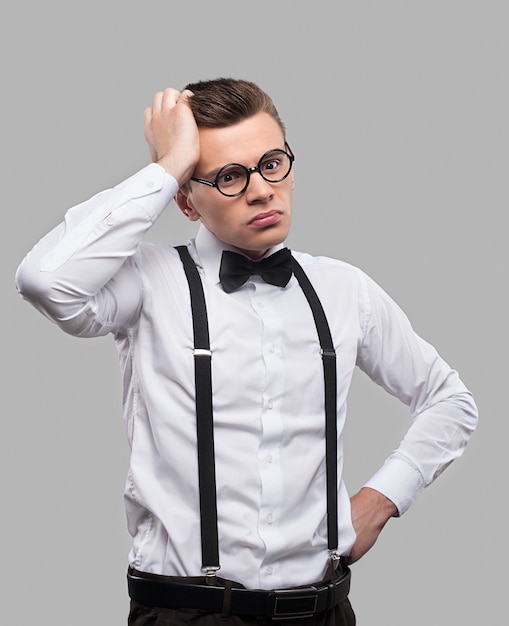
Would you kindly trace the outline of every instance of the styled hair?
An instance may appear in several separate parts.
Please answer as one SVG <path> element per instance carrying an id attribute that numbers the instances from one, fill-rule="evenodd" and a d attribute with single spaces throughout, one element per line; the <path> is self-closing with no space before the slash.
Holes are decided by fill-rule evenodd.
<path id="1" fill-rule="evenodd" d="M 278 124 L 285 136 L 285 127 L 270 96 L 253 82 L 230 78 L 218 78 L 211 80 L 206 80 L 188 84 L 185 88 L 191 90 L 194 95 L 190 97 L 189 102 L 198 127 L 221 128 L 231 126 L 248 118 L 260 112 L 264 112 L 270 115 Z"/>

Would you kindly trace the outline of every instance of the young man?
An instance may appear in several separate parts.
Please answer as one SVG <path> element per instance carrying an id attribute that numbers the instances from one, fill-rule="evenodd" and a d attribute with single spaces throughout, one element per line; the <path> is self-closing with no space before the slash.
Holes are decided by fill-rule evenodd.
<path id="1" fill-rule="evenodd" d="M 285 129 L 270 98 L 253 83 L 220 78 L 158 93 L 145 113 L 145 132 L 153 163 L 119 185 L 69 210 L 63 223 L 43 238 L 25 258 L 16 274 L 20 294 L 68 333 L 86 337 L 114 335 L 124 377 L 124 417 L 132 453 L 125 495 L 129 529 L 134 541 L 129 557 L 130 625 L 178 624 L 196 620 L 259 624 L 277 618 L 308 624 L 352 625 L 356 621 L 347 597 L 352 564 L 373 546 L 388 519 L 405 512 L 424 488 L 461 454 L 478 421 L 475 404 L 459 377 L 411 327 L 403 312 L 373 281 L 357 268 L 333 259 L 289 251 L 283 246 L 291 225 L 294 156 L 285 136 Z M 411 408 L 412 424 L 400 446 L 358 493 L 349 498 L 342 476 L 342 440 L 349 386 L 355 366 Z M 201 226 L 185 250 L 142 242 L 145 234 L 174 196 L 182 213 Z M 236 261 L 253 273 L 244 276 Z M 265 268 L 265 258 L 280 264 Z"/>

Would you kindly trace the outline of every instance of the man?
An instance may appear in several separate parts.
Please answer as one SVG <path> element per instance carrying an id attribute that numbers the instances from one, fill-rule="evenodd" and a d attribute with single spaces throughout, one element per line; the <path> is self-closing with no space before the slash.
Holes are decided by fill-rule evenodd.
<path id="1" fill-rule="evenodd" d="M 181 624 L 194 620 L 248 624 L 290 618 L 293 623 L 351 625 L 356 621 L 348 599 L 350 567 L 372 547 L 389 518 L 403 514 L 418 496 L 463 450 L 477 423 L 477 410 L 469 392 L 432 346 L 418 337 L 397 305 L 365 273 L 341 261 L 289 251 L 283 246 L 291 225 L 294 156 L 275 106 L 264 92 L 248 81 L 217 79 L 157 93 L 145 114 L 145 133 L 153 163 L 124 182 L 67 211 L 65 220 L 36 245 L 18 268 L 17 283 L 20 294 L 67 332 L 87 338 L 112 333 L 116 341 L 124 379 L 124 417 L 132 453 L 124 498 L 133 545 L 129 557 L 130 625 Z M 409 406 L 414 421 L 401 445 L 358 493 L 349 498 L 342 476 L 342 439 L 349 385 L 356 364 L 378 384 Z M 174 196 L 184 216 L 201 224 L 196 237 L 182 250 L 142 242 L 145 234 Z M 252 275 L 242 276 L 234 260 L 251 267 Z M 266 259 L 281 261 L 281 267 L 265 267 Z"/>

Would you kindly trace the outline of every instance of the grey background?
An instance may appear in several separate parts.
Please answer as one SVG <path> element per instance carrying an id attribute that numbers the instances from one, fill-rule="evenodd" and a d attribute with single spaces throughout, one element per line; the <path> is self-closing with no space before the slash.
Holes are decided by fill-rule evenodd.
<path id="1" fill-rule="evenodd" d="M 423 626 L 485 623 L 484 608 L 490 606 L 493 624 L 505 621 L 508 547 L 503 501 L 506 495 L 507 261 L 506 235 L 508 143 L 508 3 L 485 0 L 315 2 L 158 2 L 19 2 L 2 8 L 0 47 L 2 60 L 1 137 L 3 215 L 2 278 L 3 310 L 3 415 L 0 438 L 2 622 L 18 626 L 33 623 L 112 626 L 125 625 L 128 603 L 124 576 L 129 543 L 121 495 L 127 466 L 127 446 L 121 422 L 120 379 L 111 338 L 85 341 L 66 336 L 17 297 L 12 277 L 25 252 L 75 204 L 128 176 L 149 161 L 142 128 L 143 110 L 156 90 L 223 75 L 252 79 L 271 93 L 287 125 L 289 141 L 296 155 L 295 227 L 289 243 L 294 248 L 341 258 L 362 267 L 404 307 L 418 332 L 435 345 L 475 393 L 482 421 L 466 452 L 422 497 L 404 517 L 390 522 L 375 548 L 355 566 L 351 597 L 361 626 L 380 624 Z M 347 481 L 352 494 L 394 448 L 407 425 L 407 411 L 359 375 L 354 379 L 347 432 Z M 149 240 L 182 243 L 195 231 L 172 207 L 150 233 Z"/>

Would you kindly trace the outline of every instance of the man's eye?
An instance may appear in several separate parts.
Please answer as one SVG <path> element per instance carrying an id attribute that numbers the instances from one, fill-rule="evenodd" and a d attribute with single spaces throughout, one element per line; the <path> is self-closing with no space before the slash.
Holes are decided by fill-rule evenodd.
<path id="1" fill-rule="evenodd" d="M 281 163 L 279 159 L 272 158 L 267 160 L 262 163 L 262 167 L 261 169 L 265 172 L 271 172 L 276 170 L 280 167 Z"/>
<path id="2" fill-rule="evenodd" d="M 221 172 L 218 176 L 217 183 L 223 186 L 233 184 L 246 177 L 242 170 L 236 168 L 232 168 L 228 170 Z"/>

